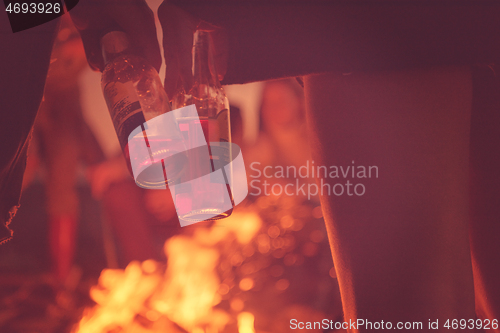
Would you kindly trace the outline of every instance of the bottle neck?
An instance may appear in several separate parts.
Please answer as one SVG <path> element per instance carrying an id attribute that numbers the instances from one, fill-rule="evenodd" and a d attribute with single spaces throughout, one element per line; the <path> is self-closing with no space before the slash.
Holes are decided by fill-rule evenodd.
<path id="1" fill-rule="evenodd" d="M 206 85 L 216 87 L 220 87 L 216 72 L 212 54 L 211 53 L 211 46 L 209 32 L 196 31 L 194 36 L 193 53 L 193 63 L 192 72 L 195 85 Z"/>
<path id="2" fill-rule="evenodd" d="M 115 58 L 120 55 L 125 54 L 129 51 L 130 45 L 127 35 L 121 31 L 111 31 L 103 36 L 101 39 L 101 44 L 103 57 L 105 64 L 109 63 Z"/>

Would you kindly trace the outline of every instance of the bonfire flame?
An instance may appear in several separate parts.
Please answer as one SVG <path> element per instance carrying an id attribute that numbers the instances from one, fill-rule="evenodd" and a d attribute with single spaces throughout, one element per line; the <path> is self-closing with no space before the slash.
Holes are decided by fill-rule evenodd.
<path id="1" fill-rule="evenodd" d="M 254 315 L 248 312 L 241 312 L 238 316 L 238 333 L 255 333 L 254 326 Z"/>
<path id="2" fill-rule="evenodd" d="M 166 270 L 158 263 L 152 260 L 141 262 L 131 262 L 125 270 L 113 269 L 102 270 L 98 285 L 91 289 L 90 296 L 97 303 L 92 309 L 88 309 L 75 329 L 73 333 L 92 333 L 125 332 L 142 333 L 165 332 L 220 333 L 231 319 L 230 315 L 222 310 L 213 308 L 222 300 L 219 291 L 221 283 L 216 269 L 219 262 L 220 253 L 217 245 L 236 238 L 241 245 L 248 244 L 255 236 L 261 227 L 262 222 L 256 213 L 242 213 L 234 212 L 231 217 L 219 221 L 209 228 L 199 227 L 192 236 L 181 235 L 173 237 L 166 242 L 164 247 L 168 262 Z M 254 333 L 253 314 L 243 311 L 238 317 L 238 329 L 240 333 Z"/>
<path id="3" fill-rule="evenodd" d="M 220 254 L 214 249 L 199 245 L 195 239 L 183 236 L 173 238 L 166 242 L 165 247 L 168 258 L 168 267 L 162 289 L 154 298 L 152 305 L 157 311 L 167 316 L 186 330 L 191 333 L 195 328 L 209 325 L 214 314 L 212 308 L 220 302 L 220 297 L 217 293 L 220 281 L 216 273 L 216 267 Z M 219 315 L 220 324 L 225 325 L 227 321 Z"/>

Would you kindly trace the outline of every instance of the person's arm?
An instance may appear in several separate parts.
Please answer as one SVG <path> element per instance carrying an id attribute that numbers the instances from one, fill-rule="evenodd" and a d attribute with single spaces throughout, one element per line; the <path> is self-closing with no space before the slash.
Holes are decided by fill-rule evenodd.
<path id="1" fill-rule="evenodd" d="M 474 288 L 469 243 L 469 141 L 472 95 L 472 84 L 470 67 L 449 67 L 370 73 L 355 72 L 350 75 L 335 73 L 307 76 L 304 81 L 309 124 L 312 136 L 311 147 L 316 165 L 347 167 L 355 168 L 356 173 L 339 178 L 325 177 L 317 181 L 321 191 L 321 203 L 327 227 L 344 308 L 344 321 L 367 320 L 371 322 L 391 322 L 394 330 L 398 322 L 422 323 L 420 330 L 429 331 L 429 321 L 434 322 L 439 319 L 439 332 L 448 331 L 443 326 L 447 320 L 475 319 Z M 369 327 L 363 326 L 348 332 L 373 332 Z M 413 325 L 409 331 L 419 331 Z M 460 332 L 473 332 L 467 329 Z"/>

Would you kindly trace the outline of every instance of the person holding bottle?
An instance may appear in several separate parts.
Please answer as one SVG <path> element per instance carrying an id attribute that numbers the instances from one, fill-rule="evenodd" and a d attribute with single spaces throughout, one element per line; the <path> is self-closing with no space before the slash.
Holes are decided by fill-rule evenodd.
<path id="1" fill-rule="evenodd" d="M 499 169 L 500 84 L 493 64 L 500 63 L 500 3 L 486 1 L 434 2 L 390 1 L 266 1 L 248 1 L 237 3 L 222 1 L 173 1 L 160 5 L 159 16 L 164 32 L 163 43 L 167 65 L 165 88 L 169 96 L 192 85 L 190 48 L 193 30 L 200 29 L 211 31 L 220 48 L 216 51 L 219 74 L 224 75 L 223 84 L 236 84 L 286 77 L 303 76 L 307 115 L 313 158 L 318 165 L 351 165 L 352 161 L 379 167 L 380 176 L 365 181 L 367 192 L 362 196 L 322 196 L 321 200 L 344 308 L 344 321 L 364 319 L 374 322 L 439 322 L 438 332 L 449 331 L 444 325 L 455 318 L 465 320 L 468 324 L 462 331 L 474 332 L 489 322 L 491 332 L 500 332 L 497 324 L 500 317 L 500 292 L 496 278 L 500 273 L 500 244 L 496 239 L 500 233 L 498 202 L 500 198 L 500 178 L 495 171 Z M 367 327 L 350 327 L 349 332 L 369 332 Z M 323 179 L 328 183 L 335 184 L 335 179 Z"/>
<path id="2" fill-rule="evenodd" d="M 0 147 L 0 244 L 12 239 L 13 232 L 9 226 L 19 206 L 24 171 L 32 127 L 42 96 L 53 42 L 58 23 L 57 19 L 24 31 L 13 33 L 8 20 L 7 14 L 4 10 L 0 16 L 0 42 L 3 46 L 0 55 L 0 73 L 1 81 L 0 98 L 2 105 L 0 128 L 0 136 L 2 143 Z M 153 13 L 144 0 L 111 1 L 82 0 L 70 13 L 75 24 L 81 34 L 88 62 L 92 68 L 102 70 L 104 65 L 100 44 L 102 33 L 111 25 L 119 25 L 129 36 L 140 55 L 146 58 L 158 70 L 162 61 L 157 39 Z"/>

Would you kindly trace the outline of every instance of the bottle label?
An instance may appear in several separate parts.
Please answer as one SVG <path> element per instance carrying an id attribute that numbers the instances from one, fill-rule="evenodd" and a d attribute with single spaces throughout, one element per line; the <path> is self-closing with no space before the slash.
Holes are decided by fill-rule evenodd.
<path id="1" fill-rule="evenodd" d="M 132 82 L 121 83 L 119 82 L 109 82 L 104 89 L 104 93 L 108 108 L 122 149 L 127 145 L 128 137 L 132 130 L 133 130 L 145 122 L 145 120 L 137 94 Z"/>

